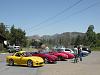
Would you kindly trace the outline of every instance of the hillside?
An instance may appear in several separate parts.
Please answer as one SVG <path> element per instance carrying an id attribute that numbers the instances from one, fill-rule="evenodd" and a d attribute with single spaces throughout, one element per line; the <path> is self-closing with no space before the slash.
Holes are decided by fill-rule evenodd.
<path id="1" fill-rule="evenodd" d="M 83 36 L 85 35 L 85 33 L 77 32 L 66 32 L 59 34 L 55 34 L 51 36 L 49 35 L 44 35 L 40 37 L 39 35 L 28 36 L 28 39 L 31 39 L 29 40 L 34 39 L 46 39 L 44 40 L 49 39 L 54 39 L 62 37 L 67 38 L 76 38 L 78 35 Z"/>

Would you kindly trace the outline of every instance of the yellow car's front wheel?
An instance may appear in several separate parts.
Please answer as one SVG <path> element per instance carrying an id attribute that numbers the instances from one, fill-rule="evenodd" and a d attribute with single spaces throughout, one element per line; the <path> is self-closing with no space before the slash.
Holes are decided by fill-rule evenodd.
<path id="1" fill-rule="evenodd" d="M 9 59 L 9 66 L 13 66 L 14 64 L 14 60 L 13 59 Z"/>
<path id="2" fill-rule="evenodd" d="M 33 61 L 32 60 L 28 60 L 27 63 L 27 64 L 28 67 L 32 67 L 33 65 Z"/>

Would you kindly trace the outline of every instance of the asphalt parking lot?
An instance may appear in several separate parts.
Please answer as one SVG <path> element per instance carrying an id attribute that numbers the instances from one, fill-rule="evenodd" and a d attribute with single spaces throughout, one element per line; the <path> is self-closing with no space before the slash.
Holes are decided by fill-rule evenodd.
<path id="1" fill-rule="evenodd" d="M 9 66 L 6 64 L 6 60 L 5 59 L 7 55 L 13 55 L 10 53 L 11 54 L 7 53 L 5 54 L 0 54 L 0 61 L 1 59 L 0 64 L 0 75 L 37 75 L 38 67 L 30 68 L 26 66 L 18 66 L 20 65 L 16 66 L 18 65 L 14 66 Z"/>
<path id="2" fill-rule="evenodd" d="M 75 63 L 74 64 L 72 60 L 64 61 L 58 61 L 57 64 L 47 64 L 42 67 L 35 67 L 31 68 L 24 66 L 7 66 L 6 62 L 5 61 L 5 57 L 10 54 L 0 54 L 0 60 L 2 60 L 2 62 L 0 62 L 0 75 L 100 75 L 100 52 L 92 52 L 89 56 L 85 57 L 83 57 L 83 61 L 81 62 Z"/>

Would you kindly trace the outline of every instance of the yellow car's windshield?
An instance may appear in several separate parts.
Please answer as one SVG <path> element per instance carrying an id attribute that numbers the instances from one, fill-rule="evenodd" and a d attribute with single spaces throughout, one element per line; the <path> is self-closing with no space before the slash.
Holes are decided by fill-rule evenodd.
<path id="1" fill-rule="evenodd" d="M 18 52 L 14 55 L 19 57 L 21 56 L 26 57 L 32 56 L 33 55 L 29 52 Z"/>
<path id="2" fill-rule="evenodd" d="M 31 56 L 33 55 L 29 52 L 24 52 L 23 51 L 22 56 L 29 57 L 27 56 Z"/>

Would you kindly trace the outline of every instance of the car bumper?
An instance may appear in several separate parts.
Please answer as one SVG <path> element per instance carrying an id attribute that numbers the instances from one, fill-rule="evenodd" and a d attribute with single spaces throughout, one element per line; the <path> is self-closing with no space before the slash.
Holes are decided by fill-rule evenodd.
<path id="1" fill-rule="evenodd" d="M 32 66 L 44 66 L 44 62 L 36 62 L 32 64 L 34 65 Z"/>
<path id="2" fill-rule="evenodd" d="M 56 63 L 58 61 L 56 60 L 49 60 L 49 63 Z"/>

